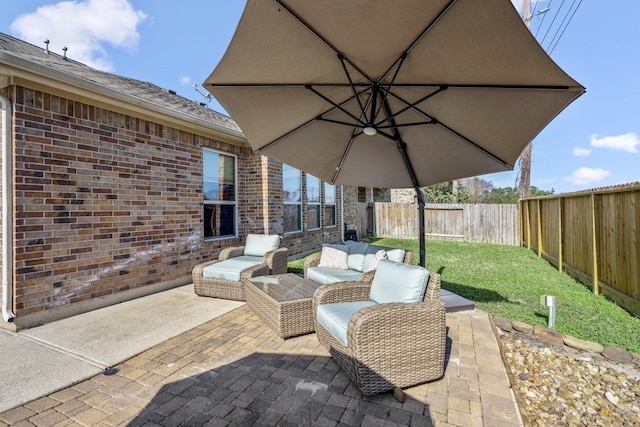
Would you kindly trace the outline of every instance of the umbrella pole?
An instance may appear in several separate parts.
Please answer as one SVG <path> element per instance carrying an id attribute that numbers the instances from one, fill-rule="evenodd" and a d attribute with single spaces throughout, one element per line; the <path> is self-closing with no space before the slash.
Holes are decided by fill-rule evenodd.
<path id="1" fill-rule="evenodd" d="M 425 200 L 424 193 L 420 189 L 416 187 L 416 193 L 418 201 L 419 213 L 419 246 L 420 244 L 419 265 L 425 268 L 425 220 L 424 216 L 425 208 Z"/>

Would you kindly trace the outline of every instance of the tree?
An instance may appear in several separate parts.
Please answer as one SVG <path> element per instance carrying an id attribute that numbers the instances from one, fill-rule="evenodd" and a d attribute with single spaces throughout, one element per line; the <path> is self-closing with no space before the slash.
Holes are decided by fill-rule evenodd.
<path id="1" fill-rule="evenodd" d="M 449 181 L 432 185 L 424 188 L 425 197 L 427 202 L 436 203 L 462 203 L 466 202 L 466 197 L 461 198 L 457 188 L 453 181 Z"/>
<path id="2" fill-rule="evenodd" d="M 477 177 L 463 179 L 458 181 L 458 187 L 455 186 L 453 181 L 450 181 L 426 187 L 424 189 L 427 202 L 436 203 L 476 203 L 499 204 L 516 204 L 520 200 L 519 189 L 515 187 L 496 188 L 491 181 L 485 180 Z M 554 194 L 555 190 L 548 191 L 539 189 L 535 186 L 531 186 L 530 191 L 530 197 L 536 197 Z"/>
<path id="3" fill-rule="evenodd" d="M 531 196 L 530 177 L 531 166 L 531 162 L 532 142 L 530 142 L 525 148 L 522 152 L 519 161 L 519 168 L 517 176 L 518 187 L 518 191 L 519 197 L 523 199 Z"/>
<path id="4" fill-rule="evenodd" d="M 483 201 L 493 189 L 494 187 L 492 182 L 482 179 L 478 177 L 473 177 L 471 178 L 467 178 L 460 181 L 460 187 L 467 195 L 467 203 L 487 203 Z"/>

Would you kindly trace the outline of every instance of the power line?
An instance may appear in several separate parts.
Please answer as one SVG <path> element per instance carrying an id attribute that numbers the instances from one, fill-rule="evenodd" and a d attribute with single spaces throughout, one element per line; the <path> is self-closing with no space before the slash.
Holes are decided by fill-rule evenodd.
<path id="1" fill-rule="evenodd" d="M 557 10 L 555 15 L 545 34 L 541 42 L 540 41 L 541 46 L 544 42 L 550 30 L 553 26 L 558 15 L 562 9 L 563 6 L 565 2 L 565 0 L 562 0 L 562 2 L 560 6 Z"/>
<path id="2" fill-rule="evenodd" d="M 551 49 L 547 52 L 550 54 L 554 51 L 565 32 L 568 26 L 572 20 L 576 13 L 582 2 L 582 0 L 580 0 L 578 4 L 574 10 L 566 24 L 555 43 Z M 574 0 L 574 4 L 575 4 L 575 0 Z"/>
<path id="3" fill-rule="evenodd" d="M 547 15 L 547 13 L 544 13 L 542 19 L 534 36 L 537 40 L 538 33 L 542 27 L 544 23 L 544 21 Z M 550 0 L 547 8 L 550 9 L 552 5 L 553 1 L 554 0 Z M 536 2 L 536 8 L 538 3 L 539 2 Z"/>
<path id="4" fill-rule="evenodd" d="M 534 3 L 534 12 L 530 14 L 531 18 L 542 14 L 543 16 L 535 32 L 534 37 L 538 40 L 540 45 L 544 47 L 546 39 L 553 33 L 553 36 L 546 46 L 545 51 L 550 55 L 558 45 L 560 40 L 563 36 L 581 4 L 583 0 L 573 0 L 568 9 L 565 9 L 566 0 L 562 0 L 554 15 L 550 23 L 545 28 L 546 11 L 552 7 L 553 0 L 549 0 L 548 7 L 541 11 L 535 12 L 541 1 L 539 0 Z M 545 32 L 541 40 L 537 38 L 540 32 Z"/>

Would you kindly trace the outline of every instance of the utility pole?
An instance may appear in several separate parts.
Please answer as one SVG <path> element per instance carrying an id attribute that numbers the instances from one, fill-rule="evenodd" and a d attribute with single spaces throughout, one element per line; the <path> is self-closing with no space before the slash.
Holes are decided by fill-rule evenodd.
<path id="1" fill-rule="evenodd" d="M 532 142 L 531 140 L 523 150 L 520 157 L 520 166 L 518 174 L 518 191 L 520 199 L 528 198 L 530 195 L 530 180 L 531 164 Z M 531 9 L 530 0 L 523 0 L 523 19 L 526 26 L 530 31 Z"/>

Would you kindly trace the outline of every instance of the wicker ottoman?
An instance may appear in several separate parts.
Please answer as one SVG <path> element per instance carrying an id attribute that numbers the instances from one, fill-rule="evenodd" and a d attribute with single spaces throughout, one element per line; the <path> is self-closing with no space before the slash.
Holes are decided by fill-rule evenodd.
<path id="1" fill-rule="evenodd" d="M 315 291 L 321 285 L 311 280 L 303 278 L 291 273 L 286 274 L 254 277 L 247 278 L 243 281 L 247 303 L 253 312 L 283 339 L 314 332 L 314 323 L 312 305 L 312 298 Z"/>

